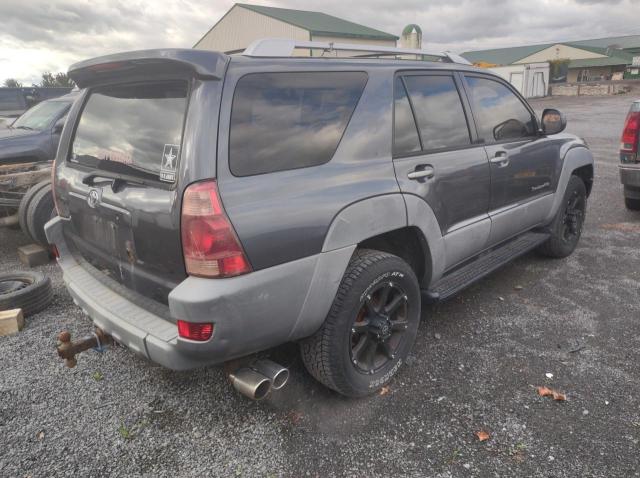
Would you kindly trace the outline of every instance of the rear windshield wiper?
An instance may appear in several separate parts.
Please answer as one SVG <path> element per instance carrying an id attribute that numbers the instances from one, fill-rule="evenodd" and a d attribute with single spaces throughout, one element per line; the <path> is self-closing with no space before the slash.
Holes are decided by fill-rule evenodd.
<path id="1" fill-rule="evenodd" d="M 20 125 L 22 126 L 13 127 L 16 129 L 33 130 L 35 129 L 33 128 L 28 126 L 24 126 Z"/>
<path id="2" fill-rule="evenodd" d="M 101 182 L 110 183 L 112 191 L 115 193 L 119 191 L 124 185 L 128 185 L 145 186 L 145 183 L 142 181 L 137 181 L 132 179 L 119 177 L 113 177 L 106 175 L 98 173 L 91 173 L 86 176 L 82 179 L 82 183 L 89 186 L 94 186 L 97 182 Z M 100 181 L 96 181 L 96 179 L 100 179 Z"/>

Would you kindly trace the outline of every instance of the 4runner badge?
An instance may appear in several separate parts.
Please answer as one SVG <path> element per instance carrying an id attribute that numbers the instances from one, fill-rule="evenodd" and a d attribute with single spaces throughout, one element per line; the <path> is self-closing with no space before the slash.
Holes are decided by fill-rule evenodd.
<path id="1" fill-rule="evenodd" d="M 160 172 L 160 180 L 167 182 L 174 182 L 176 178 L 177 161 L 179 154 L 179 146 L 172 144 L 165 144 L 164 146 Z"/>

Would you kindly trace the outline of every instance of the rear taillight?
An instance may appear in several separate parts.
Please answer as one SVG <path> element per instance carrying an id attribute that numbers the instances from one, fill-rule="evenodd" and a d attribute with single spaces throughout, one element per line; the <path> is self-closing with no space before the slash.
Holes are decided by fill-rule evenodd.
<path id="1" fill-rule="evenodd" d="M 56 174 L 56 160 L 52 161 L 51 172 L 51 181 L 52 195 L 56 212 L 58 216 L 65 217 L 69 217 L 69 212 L 65 205 L 62 204 L 57 195 Z"/>
<path id="2" fill-rule="evenodd" d="M 251 272 L 251 267 L 232 226 L 224 211 L 217 189 L 216 182 L 212 180 L 193 184 L 187 187 L 184 193 L 182 205 L 181 228 L 182 244 L 186 270 L 189 275 L 213 278 L 231 277 Z"/>
<path id="3" fill-rule="evenodd" d="M 177 322 L 179 336 L 190 340 L 199 341 L 206 341 L 210 339 L 212 335 L 214 327 L 212 323 L 196 323 L 179 320 Z"/>
<path id="4" fill-rule="evenodd" d="M 638 145 L 640 138 L 640 111 L 630 111 L 627 115 L 622 135 L 620 150 L 621 155 L 630 156 L 633 161 L 635 161 L 638 153 Z"/>

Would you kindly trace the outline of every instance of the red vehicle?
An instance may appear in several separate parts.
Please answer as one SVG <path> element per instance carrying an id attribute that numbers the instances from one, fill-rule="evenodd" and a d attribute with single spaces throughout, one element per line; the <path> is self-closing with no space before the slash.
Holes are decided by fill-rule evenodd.
<path id="1" fill-rule="evenodd" d="M 636 100 L 632 104 L 626 119 L 621 139 L 620 154 L 621 165 L 620 166 L 620 173 L 621 181 L 624 186 L 624 195 L 626 207 L 631 210 L 640 210 L 640 159 L 638 155 L 640 142 L 640 100 Z"/>

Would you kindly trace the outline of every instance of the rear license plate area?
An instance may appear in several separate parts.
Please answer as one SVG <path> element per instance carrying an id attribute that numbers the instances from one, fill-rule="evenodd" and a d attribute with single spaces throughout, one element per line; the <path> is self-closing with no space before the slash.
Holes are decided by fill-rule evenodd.
<path id="1" fill-rule="evenodd" d="M 93 208 L 88 206 L 86 202 L 77 197 L 74 201 L 70 201 L 70 209 L 74 230 L 83 242 L 98 250 L 110 259 L 108 265 L 112 267 L 119 261 L 131 264 L 131 259 L 135 257 L 135 252 L 130 213 L 126 210 L 102 203 Z M 86 258 L 92 263 L 94 258 Z"/>

